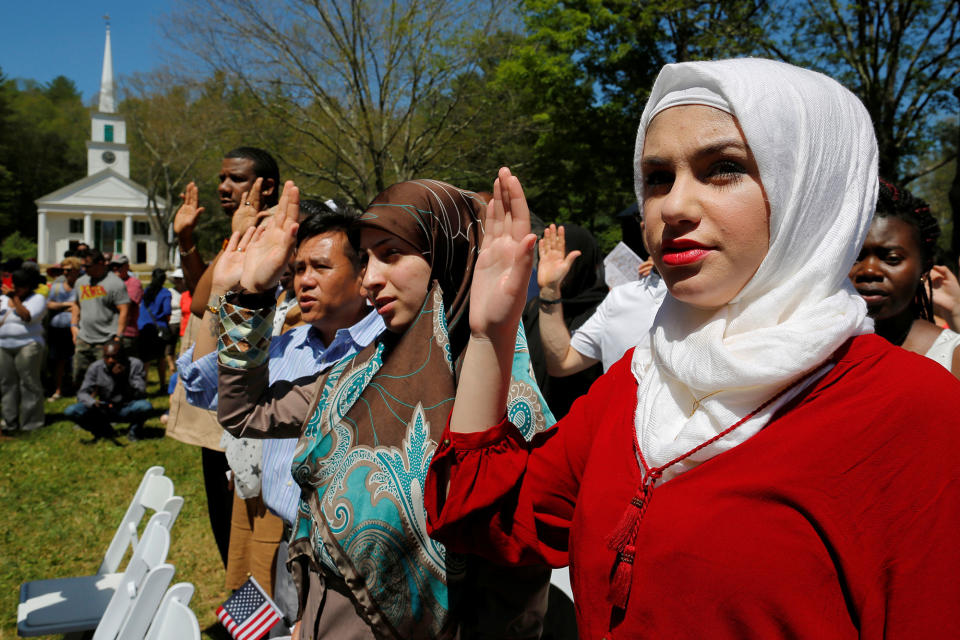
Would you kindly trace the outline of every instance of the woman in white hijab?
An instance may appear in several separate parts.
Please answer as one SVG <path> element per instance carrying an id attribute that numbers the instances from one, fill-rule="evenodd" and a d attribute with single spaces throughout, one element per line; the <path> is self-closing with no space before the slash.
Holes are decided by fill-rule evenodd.
<path id="1" fill-rule="evenodd" d="M 471 291 L 471 338 L 449 427 L 435 456 L 425 490 L 432 534 L 453 550 L 467 549 L 503 563 L 570 565 L 581 637 L 816 637 L 959 636 L 960 550 L 953 539 L 960 525 L 960 430 L 951 410 L 960 386 L 945 370 L 876 338 L 864 304 L 845 278 L 870 225 L 877 189 L 877 149 L 869 116 L 853 94 L 823 75 L 772 61 L 751 59 L 669 65 L 660 72 L 641 120 L 635 156 L 636 191 L 644 214 L 646 242 L 670 291 L 652 330 L 578 401 L 564 420 L 529 444 L 503 419 L 513 335 L 523 302 L 534 240 L 520 183 L 502 168 L 487 215 L 487 231 Z"/>

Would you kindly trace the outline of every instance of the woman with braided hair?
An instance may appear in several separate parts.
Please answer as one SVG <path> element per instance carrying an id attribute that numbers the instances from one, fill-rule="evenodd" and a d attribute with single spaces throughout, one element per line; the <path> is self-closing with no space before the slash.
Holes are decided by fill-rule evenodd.
<path id="1" fill-rule="evenodd" d="M 520 182 L 502 168 L 471 286 L 470 333 L 449 424 L 431 463 L 424 492 L 431 534 L 453 551 L 468 550 L 498 563 L 569 565 L 580 638 L 789 638 L 852 639 L 960 637 L 960 544 L 960 432 L 956 409 L 960 383 L 939 365 L 872 334 L 874 322 L 847 277 L 876 210 L 877 147 L 870 116 L 856 96 L 822 74 L 766 59 L 676 63 L 661 70 L 641 118 L 635 150 L 634 173 L 647 247 L 669 291 L 650 330 L 579 399 L 555 426 L 527 441 L 505 416 L 513 338 L 523 305 L 535 242 Z"/>
<path id="2" fill-rule="evenodd" d="M 850 279 L 867 304 L 869 316 L 874 319 L 876 333 L 893 344 L 936 360 L 960 378 L 960 334 L 937 326 L 933 322 L 933 306 L 929 278 L 940 230 L 928 204 L 905 190 L 881 179 L 875 217 L 856 262 L 850 272 Z"/>

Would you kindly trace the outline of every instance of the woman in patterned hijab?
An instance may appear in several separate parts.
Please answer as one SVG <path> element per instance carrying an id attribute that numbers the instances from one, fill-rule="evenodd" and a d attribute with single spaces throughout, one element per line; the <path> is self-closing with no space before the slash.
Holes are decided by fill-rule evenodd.
<path id="1" fill-rule="evenodd" d="M 482 214 L 485 204 L 475 194 L 432 179 L 395 184 L 379 195 L 361 217 L 361 249 L 367 260 L 364 287 L 389 331 L 352 359 L 335 365 L 327 376 L 299 441 L 292 471 L 304 492 L 290 557 L 308 561 L 327 583 L 344 585 L 366 623 L 377 637 L 452 637 L 463 620 L 455 601 L 470 598 L 469 610 L 477 610 L 476 594 L 465 594 L 473 580 L 463 580 L 467 566 L 462 557 L 449 557 L 443 546 L 427 536 L 423 497 L 425 475 L 454 400 L 457 364 L 469 337 L 469 290 L 483 233 Z M 517 339 L 509 412 L 529 437 L 555 422 L 532 379 L 523 332 Z M 310 595 L 303 612 L 308 634 L 316 628 L 310 618 L 321 603 Z M 519 616 L 500 611 L 494 617 L 502 621 Z M 499 580 L 516 585 L 518 579 Z M 496 634 L 511 632 L 501 627 Z"/>

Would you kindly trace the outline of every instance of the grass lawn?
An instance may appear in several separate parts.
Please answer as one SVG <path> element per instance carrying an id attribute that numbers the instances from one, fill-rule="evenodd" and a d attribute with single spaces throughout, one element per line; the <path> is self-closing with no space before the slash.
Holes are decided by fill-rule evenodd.
<path id="1" fill-rule="evenodd" d="M 226 598 L 223 569 L 208 522 L 199 448 L 164 437 L 159 417 L 168 406 L 168 397 L 159 388 L 154 367 L 149 368 L 148 396 L 157 412 L 146 424 L 149 438 L 130 444 L 123 435 L 118 438 L 121 447 L 104 440 L 90 445 L 91 436 L 63 418 L 63 410 L 75 400 L 71 398 L 46 403 L 47 426 L 35 432 L 0 438 L 0 502 L 3 506 L 3 517 L 0 521 L 0 640 L 16 639 L 16 613 L 21 581 L 91 574 L 97 570 L 107 546 L 147 467 L 162 465 L 185 503 L 172 532 L 168 561 L 177 569 L 172 582 L 190 581 L 197 588 L 190 605 L 198 617 L 204 637 L 229 638 L 213 612 Z"/>

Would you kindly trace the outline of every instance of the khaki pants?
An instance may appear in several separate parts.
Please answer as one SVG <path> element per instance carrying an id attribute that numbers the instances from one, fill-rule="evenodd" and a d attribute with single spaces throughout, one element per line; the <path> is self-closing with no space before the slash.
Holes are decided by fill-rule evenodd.
<path id="1" fill-rule="evenodd" d="M 0 404 L 2 404 L 2 416 L 7 429 L 34 430 L 44 426 L 44 394 L 41 381 L 41 369 L 45 356 L 45 347 L 36 341 L 23 346 L 14 348 L 0 348 Z"/>
<path id="2" fill-rule="evenodd" d="M 79 391 L 82 385 L 86 372 L 90 365 L 94 362 L 102 358 L 102 350 L 104 343 L 94 344 L 88 343 L 78 338 L 75 345 L 75 349 L 73 365 L 74 388 Z"/>
<path id="3" fill-rule="evenodd" d="M 266 511 L 259 496 L 245 501 L 234 494 L 225 584 L 226 589 L 231 590 L 239 588 L 251 573 L 263 589 L 273 597 L 273 569 L 278 547 L 283 539 L 283 524 L 281 519 Z"/>

